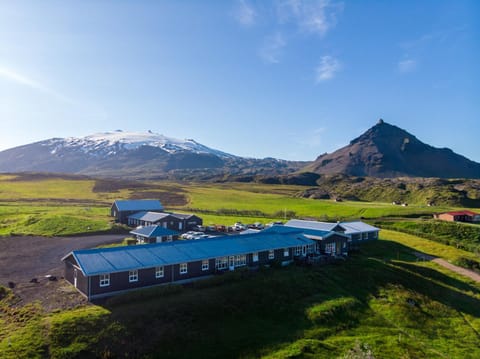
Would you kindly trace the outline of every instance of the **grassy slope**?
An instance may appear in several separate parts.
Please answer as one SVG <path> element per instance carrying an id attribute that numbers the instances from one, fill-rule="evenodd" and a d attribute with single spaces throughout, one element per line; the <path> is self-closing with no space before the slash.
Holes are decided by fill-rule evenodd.
<path id="1" fill-rule="evenodd" d="M 385 231 L 381 236 L 389 239 L 366 244 L 362 252 L 339 264 L 313 268 L 290 267 L 273 269 L 252 273 L 239 271 L 196 284 L 190 287 L 163 287 L 140 291 L 113 298 L 100 306 L 91 306 L 49 315 L 28 314 L 21 320 L 9 313 L 0 316 L 6 326 L 0 325 L 0 352 L 5 358 L 50 356 L 56 358 L 67 358 L 140 356 L 170 358 L 210 357 L 251 358 L 257 357 L 278 358 L 333 358 L 343 355 L 359 341 L 369 346 L 377 357 L 404 358 L 476 358 L 480 356 L 478 344 L 480 327 L 480 285 L 427 262 L 417 262 L 411 252 L 413 248 L 451 258 L 464 254 L 455 249 L 408 235 Z"/>
<path id="2" fill-rule="evenodd" d="M 285 210 L 294 212 L 296 217 L 312 217 L 332 220 L 354 218 L 374 218 L 394 216 L 401 217 L 428 214 L 449 209 L 449 207 L 430 207 L 423 205 L 413 205 L 406 207 L 394 206 L 389 203 L 369 202 L 354 202 L 350 201 L 340 202 L 334 202 L 330 200 L 317 200 L 293 197 L 299 186 L 279 186 L 232 184 L 215 185 L 203 184 L 201 185 L 191 185 L 185 188 L 188 192 L 190 203 L 183 208 L 199 209 L 216 211 L 223 208 L 230 209 L 260 211 L 264 213 L 270 218 L 282 218 Z"/>

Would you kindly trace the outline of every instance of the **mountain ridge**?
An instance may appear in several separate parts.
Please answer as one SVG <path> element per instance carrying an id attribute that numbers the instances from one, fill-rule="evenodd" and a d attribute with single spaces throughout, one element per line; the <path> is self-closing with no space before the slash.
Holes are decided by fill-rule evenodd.
<path id="1" fill-rule="evenodd" d="M 306 172 L 324 175 L 342 174 L 352 176 L 367 176 L 383 178 L 404 177 L 475 178 L 480 178 L 480 164 L 470 160 L 446 148 L 436 148 L 424 143 L 408 132 L 398 127 L 379 120 L 378 123 L 353 140 L 347 145 L 329 154 L 322 154 L 313 161 L 290 161 L 272 158 L 257 159 L 241 157 L 203 145 L 192 139 L 181 140 L 152 132 L 125 132 L 120 130 L 109 132 L 102 132 L 83 137 L 53 138 L 5 150 L 0 152 L 0 172 L 55 172 L 94 175 L 105 177 L 118 177 L 144 179 L 228 180 L 241 179 L 245 181 L 263 176 L 273 183 L 277 181 L 275 177 L 282 176 L 279 181 L 289 181 L 313 182 L 313 177 L 289 176 Z"/>

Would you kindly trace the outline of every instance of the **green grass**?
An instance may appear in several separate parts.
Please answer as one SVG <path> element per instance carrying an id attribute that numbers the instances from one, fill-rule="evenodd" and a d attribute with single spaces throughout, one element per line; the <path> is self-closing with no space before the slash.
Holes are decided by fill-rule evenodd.
<path id="1" fill-rule="evenodd" d="M 27 346 L 29 351 L 21 352 L 20 357 L 83 358 L 87 357 L 208 358 L 339 358 L 351 350 L 371 350 L 376 358 L 476 358 L 480 356 L 480 285 L 428 262 L 417 262 L 412 253 L 413 249 L 446 255 L 451 258 L 465 254 L 457 249 L 401 233 L 386 231 L 381 236 L 388 239 L 365 243 L 360 252 L 341 263 L 319 267 L 290 267 L 261 270 L 257 272 L 237 271 L 186 286 L 157 287 L 111 298 L 100 306 L 89 306 L 52 314 L 26 316 L 24 322 L 16 328 L 12 326 L 0 327 L 0 353 L 6 358 L 15 358 L 19 353 L 12 349 Z M 0 314 L 0 320 L 13 321 L 4 314 Z"/>
<path id="2" fill-rule="evenodd" d="M 112 229 L 112 221 L 109 215 L 109 209 L 102 206 L 70 206 L 58 204 L 45 205 L 33 205 L 23 202 L 19 202 L 14 204 L 10 203 L 4 204 L 0 203 L 0 235 L 41 235 L 45 236 L 62 235 L 70 235 L 82 233 L 90 233 L 106 231 Z"/>
<path id="3" fill-rule="evenodd" d="M 419 220 L 414 221 L 394 221 L 390 222 L 386 221 L 379 221 L 374 224 L 379 225 L 383 228 L 391 229 L 420 236 L 426 238 L 446 244 L 452 245 L 458 248 L 465 249 L 471 252 L 475 252 L 480 253 L 480 225 L 474 224 L 450 222 L 437 220 Z"/>
<path id="4" fill-rule="evenodd" d="M 112 220 L 109 216 L 109 207 L 114 200 L 128 198 L 132 196 L 142 198 L 165 197 L 164 205 L 170 210 L 196 213 L 204 218 L 205 224 L 232 224 L 239 220 L 245 223 L 260 222 L 264 223 L 296 217 L 307 217 L 323 220 L 340 220 L 358 218 L 370 219 L 384 217 L 406 217 L 426 215 L 434 211 L 446 210 L 452 208 L 418 206 L 400 207 L 388 203 L 347 201 L 338 203 L 328 200 L 317 200 L 294 197 L 305 187 L 282 185 L 271 185 L 236 183 L 218 184 L 172 183 L 166 182 L 130 183 L 102 182 L 100 186 L 97 181 L 86 179 L 78 179 L 44 178 L 32 180 L 19 180 L 9 175 L 0 175 L 0 235 L 69 235 L 110 231 L 112 227 Z M 168 199 L 177 200 L 179 195 L 187 197 L 187 205 L 169 204 Z"/>
<path id="5" fill-rule="evenodd" d="M 318 200 L 294 197 L 293 196 L 298 190 L 298 186 L 262 185 L 249 185 L 248 184 L 205 184 L 199 185 L 191 184 L 185 187 L 189 198 L 189 203 L 185 206 L 179 208 L 194 210 L 198 209 L 212 211 L 218 211 L 224 209 L 230 209 L 240 211 L 258 211 L 264 214 L 268 218 L 282 218 L 285 211 L 293 213 L 295 217 L 310 217 L 325 220 L 338 220 L 358 218 L 404 217 L 426 215 L 438 211 L 448 210 L 452 207 L 429 207 L 425 205 L 412 205 L 407 207 L 395 206 L 389 203 L 344 201 L 345 202 L 336 202 L 329 200 Z"/>

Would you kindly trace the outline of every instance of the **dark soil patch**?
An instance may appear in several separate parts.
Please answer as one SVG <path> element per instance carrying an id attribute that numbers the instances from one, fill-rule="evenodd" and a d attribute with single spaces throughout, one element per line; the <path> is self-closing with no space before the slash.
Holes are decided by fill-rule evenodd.
<path id="1" fill-rule="evenodd" d="M 104 192 L 117 192 L 122 189 L 133 189 L 152 188 L 152 185 L 147 184 L 142 182 L 134 181 L 117 180 L 111 179 L 97 179 L 93 188 L 93 193 Z"/>
<path id="2" fill-rule="evenodd" d="M 51 311 L 59 308 L 63 309 L 86 303 L 86 299 L 76 291 L 74 287 L 63 279 L 63 263 L 60 259 L 72 250 L 93 247 L 103 244 L 115 243 L 121 241 L 126 235 L 95 235 L 97 236 L 73 237 L 56 237 L 52 238 L 38 237 L 12 237 L 0 238 L 0 285 L 7 287 L 10 281 L 14 284 L 13 291 L 19 299 L 18 305 L 24 305 L 38 300 L 46 310 Z M 48 280 L 48 275 L 55 276 L 57 280 Z"/>

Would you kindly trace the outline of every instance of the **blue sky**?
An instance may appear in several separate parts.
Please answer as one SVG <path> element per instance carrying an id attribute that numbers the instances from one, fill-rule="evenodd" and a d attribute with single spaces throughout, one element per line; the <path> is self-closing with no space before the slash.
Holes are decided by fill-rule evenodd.
<path id="1" fill-rule="evenodd" d="M 205 145 L 238 155 L 254 157 L 272 157 L 296 160 L 313 160 L 321 153 L 334 151 L 372 126 L 381 118 L 414 134 L 421 140 L 437 147 L 448 147 L 480 163 L 480 41 L 480 2 L 456 0 L 388 1 L 247 1 L 48 1 L 0 1 L 0 150 L 52 137 L 83 136 L 97 132 L 120 129 L 132 131 L 152 131 L 176 138 L 192 138 Z"/>

